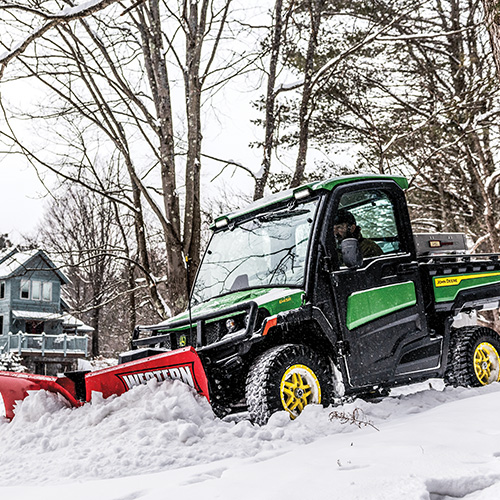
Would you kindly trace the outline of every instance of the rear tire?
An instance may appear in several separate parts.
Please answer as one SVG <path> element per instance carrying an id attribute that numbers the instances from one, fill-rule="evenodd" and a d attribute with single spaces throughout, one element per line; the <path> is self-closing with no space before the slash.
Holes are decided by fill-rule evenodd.
<path id="1" fill-rule="evenodd" d="M 294 344 L 286 344 L 272 348 L 256 358 L 249 371 L 246 386 L 246 397 L 249 414 L 252 421 L 260 425 L 266 424 L 273 413 L 282 410 L 287 411 L 292 419 L 296 418 L 308 404 L 318 404 L 329 405 L 333 394 L 333 385 L 330 365 L 328 361 L 306 346 Z"/>
<path id="2" fill-rule="evenodd" d="M 448 360 L 448 365 L 445 374 L 445 383 L 449 385 L 477 387 L 490 384 L 500 380 L 500 336 L 494 331 L 488 328 L 475 326 L 457 329 L 452 336 Z"/>

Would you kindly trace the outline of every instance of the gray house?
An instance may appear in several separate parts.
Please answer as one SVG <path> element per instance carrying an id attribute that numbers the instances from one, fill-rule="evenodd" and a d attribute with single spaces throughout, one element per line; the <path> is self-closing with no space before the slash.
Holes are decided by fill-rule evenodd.
<path id="1" fill-rule="evenodd" d="M 61 297 L 61 287 L 69 283 L 68 279 L 42 250 L 25 250 L 17 248 L 8 248 L 0 251 L 0 353 L 15 352 L 21 356 L 28 367 L 37 373 L 51 374 L 76 367 L 75 359 L 87 356 L 88 333 L 92 332 L 92 328 L 85 325 L 69 314 L 65 303 Z"/>

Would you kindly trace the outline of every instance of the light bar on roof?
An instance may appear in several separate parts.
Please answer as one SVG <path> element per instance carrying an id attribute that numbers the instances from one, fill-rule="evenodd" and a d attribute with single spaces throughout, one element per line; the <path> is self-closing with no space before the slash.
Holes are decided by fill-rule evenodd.
<path id="1" fill-rule="evenodd" d="M 304 188 L 299 189 L 295 191 L 294 191 L 293 195 L 296 201 L 302 200 L 310 196 L 311 195 L 311 191 L 310 188 L 306 187 Z"/>
<path id="2" fill-rule="evenodd" d="M 229 222 L 228 218 L 226 216 L 215 221 L 215 227 L 218 229 L 224 228 L 228 226 Z"/>

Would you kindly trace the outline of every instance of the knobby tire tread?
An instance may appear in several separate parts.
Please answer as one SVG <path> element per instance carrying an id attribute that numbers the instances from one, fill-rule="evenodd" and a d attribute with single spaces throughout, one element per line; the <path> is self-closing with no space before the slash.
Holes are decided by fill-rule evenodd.
<path id="1" fill-rule="evenodd" d="M 481 385 L 475 373 L 473 363 L 473 356 L 475 347 L 480 339 L 490 342 L 497 350 L 500 348 L 500 338 L 496 332 L 486 327 L 476 326 L 470 326 L 457 329 L 451 335 L 447 366 L 444 379 L 446 384 L 456 387 L 460 386 L 465 387 L 477 387 Z"/>
<path id="2" fill-rule="evenodd" d="M 251 420 L 260 425 L 266 424 L 273 413 L 282 409 L 279 394 L 272 394 L 271 388 L 277 384 L 277 372 L 293 359 L 301 358 L 311 361 L 307 364 L 312 365 L 320 383 L 322 395 L 322 405 L 329 405 L 333 391 L 333 385 L 331 372 L 328 361 L 306 346 L 298 344 L 285 344 L 274 347 L 257 357 L 249 371 L 246 384 L 246 394 L 247 404 Z"/>

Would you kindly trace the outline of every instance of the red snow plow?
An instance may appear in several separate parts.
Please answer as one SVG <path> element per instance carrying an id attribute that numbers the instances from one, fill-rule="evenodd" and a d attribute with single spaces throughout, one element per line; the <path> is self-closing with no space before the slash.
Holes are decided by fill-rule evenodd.
<path id="1" fill-rule="evenodd" d="M 5 407 L 6 417 L 10 419 L 14 418 L 16 402 L 24 399 L 31 391 L 44 390 L 62 395 L 72 407 L 77 407 L 91 400 L 93 391 L 102 393 L 104 398 L 122 394 L 137 385 L 144 384 L 153 379 L 160 382 L 166 380 L 179 380 L 187 384 L 210 401 L 207 378 L 201 360 L 193 347 L 187 347 L 172 351 L 150 356 L 93 372 L 71 372 L 61 376 L 48 376 L 0 371 L 0 391 Z"/>

